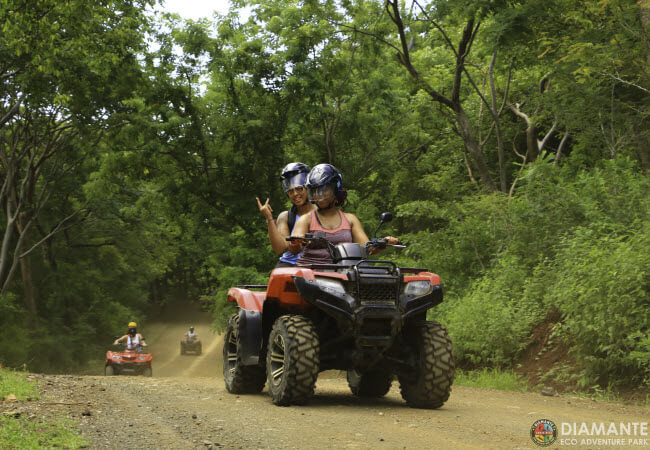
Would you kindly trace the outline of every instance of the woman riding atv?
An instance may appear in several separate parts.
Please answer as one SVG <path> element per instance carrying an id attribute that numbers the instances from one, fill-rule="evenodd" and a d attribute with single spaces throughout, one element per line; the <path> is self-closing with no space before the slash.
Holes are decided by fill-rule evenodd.
<path id="1" fill-rule="evenodd" d="M 280 177 L 284 191 L 293 205 L 290 209 L 279 214 L 276 222 L 273 218 L 273 210 L 269 204 L 269 200 L 263 205 L 256 196 L 258 208 L 267 221 L 269 238 L 273 249 L 280 257 L 275 267 L 294 267 L 299 259 L 299 248 L 296 254 L 292 253 L 285 238 L 293 233 L 296 222 L 300 217 L 309 213 L 314 207 L 308 200 L 304 185 L 310 169 L 305 163 L 294 162 L 285 166 Z"/>
<path id="2" fill-rule="evenodd" d="M 315 237 L 324 237 L 334 245 L 342 243 L 353 242 L 365 246 L 369 240 L 359 220 L 354 214 L 342 212 L 339 208 L 346 201 L 347 193 L 342 184 L 342 176 L 336 168 L 329 164 L 319 164 L 310 171 L 307 177 L 306 186 L 309 199 L 318 208 L 301 217 L 296 223 L 292 236 L 303 237 L 308 233 L 314 234 Z M 325 264 L 333 263 L 328 248 L 317 248 L 307 245 L 298 261 L 298 265 Z M 295 240 L 289 244 L 291 253 L 298 253 L 302 247 L 303 241 Z M 400 241 L 388 235 L 385 239 L 387 244 L 396 244 Z M 372 254 L 382 250 L 378 248 L 372 248 Z"/>
<path id="3" fill-rule="evenodd" d="M 124 344 L 126 341 L 126 350 L 135 350 L 141 347 L 147 347 L 147 345 L 144 338 L 141 334 L 137 333 L 137 326 L 136 322 L 130 322 L 128 325 L 128 330 L 126 334 L 119 338 L 114 341 L 113 345 Z"/>

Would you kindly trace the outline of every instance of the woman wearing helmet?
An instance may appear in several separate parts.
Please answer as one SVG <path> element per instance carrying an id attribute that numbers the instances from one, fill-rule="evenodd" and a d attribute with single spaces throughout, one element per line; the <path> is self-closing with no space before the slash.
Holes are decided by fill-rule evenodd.
<path id="1" fill-rule="evenodd" d="M 269 238 L 273 249 L 280 257 L 275 267 L 294 267 L 298 260 L 300 249 L 295 246 L 296 254 L 292 253 L 285 239 L 287 236 L 291 235 L 298 218 L 309 213 L 314 207 L 308 200 L 307 193 L 304 186 L 308 174 L 310 170 L 309 166 L 299 162 L 293 162 L 284 167 L 280 176 L 283 189 L 293 204 L 292 208 L 279 214 L 277 222 L 273 220 L 272 210 L 268 198 L 263 206 L 258 198 L 256 198 L 260 211 L 267 221 Z"/>
<path id="2" fill-rule="evenodd" d="M 147 345 L 144 338 L 141 334 L 137 333 L 137 324 L 134 322 L 130 322 L 128 325 L 128 330 L 126 334 L 114 341 L 114 345 L 126 342 L 126 348 L 129 350 L 134 350 L 139 348 L 137 347 L 146 347 Z"/>
<path id="3" fill-rule="evenodd" d="M 307 233 L 323 232 L 328 241 L 335 245 L 340 243 L 353 242 L 364 245 L 368 242 L 368 238 L 359 220 L 354 214 L 342 212 L 339 208 L 344 202 L 348 193 L 343 189 L 342 176 L 336 168 L 329 164 L 319 164 L 310 171 L 307 177 L 306 186 L 309 199 L 317 208 L 308 215 L 302 216 L 297 222 L 293 232 L 293 236 L 303 236 Z M 299 259 L 298 264 L 302 265 L 317 264 L 327 264 L 333 262 L 327 248 L 314 248 L 306 247 Z M 301 241 L 292 241 L 290 248 L 294 253 L 302 248 Z M 398 240 L 387 235 L 386 239 L 389 244 L 396 244 Z"/>

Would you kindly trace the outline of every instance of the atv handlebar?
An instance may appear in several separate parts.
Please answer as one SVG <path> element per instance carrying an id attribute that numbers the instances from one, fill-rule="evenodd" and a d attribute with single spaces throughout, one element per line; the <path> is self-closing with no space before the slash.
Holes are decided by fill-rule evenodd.
<path id="1" fill-rule="evenodd" d="M 293 236 L 288 236 L 285 238 L 287 242 L 300 241 L 315 242 L 325 244 L 329 247 L 334 247 L 334 245 L 330 242 L 323 236 L 316 237 L 309 233 L 303 237 Z M 372 247 L 379 249 L 383 249 L 387 247 L 402 248 L 408 247 L 400 242 L 399 240 L 397 244 L 388 244 L 386 239 L 378 239 L 376 238 L 371 241 L 366 242 L 365 246 L 366 250 Z"/>
<path id="2" fill-rule="evenodd" d="M 407 246 L 403 244 L 398 240 L 397 244 L 389 244 L 386 239 L 380 238 L 381 239 L 376 238 L 367 242 L 365 245 L 366 248 L 374 247 L 376 248 L 383 249 L 387 247 L 402 248 L 406 248 Z"/>

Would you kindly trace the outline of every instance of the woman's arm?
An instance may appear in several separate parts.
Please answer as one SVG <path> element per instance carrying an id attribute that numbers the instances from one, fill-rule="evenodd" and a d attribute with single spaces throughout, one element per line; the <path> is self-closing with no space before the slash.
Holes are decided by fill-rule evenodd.
<path id="1" fill-rule="evenodd" d="M 269 236 L 273 250 L 279 255 L 283 254 L 288 248 L 288 244 L 285 239 L 290 233 L 288 226 L 288 212 L 284 211 L 277 217 L 277 223 L 273 221 L 267 221 Z"/>
<path id="2" fill-rule="evenodd" d="M 364 230 L 358 218 L 354 214 L 348 213 L 344 213 L 347 219 L 351 226 L 352 238 L 354 242 L 363 246 L 367 243 L 369 239 Z"/>
<path id="3" fill-rule="evenodd" d="M 299 237 L 304 237 L 309 231 L 309 226 L 311 219 L 311 214 L 303 214 L 296 222 L 293 232 L 292 236 Z M 302 241 L 291 241 L 288 246 L 289 251 L 294 254 L 298 254 L 302 251 L 303 243 Z"/>
<path id="4" fill-rule="evenodd" d="M 273 211 L 269 203 L 268 198 L 263 206 L 258 197 L 256 197 L 258 207 L 261 213 L 265 218 L 267 222 L 268 232 L 271 245 L 274 251 L 278 255 L 280 255 L 286 251 L 288 246 L 284 238 L 289 235 L 288 222 L 288 213 L 285 211 L 278 215 L 277 224 L 272 215 Z"/>
<path id="5" fill-rule="evenodd" d="M 359 220 L 355 215 L 350 213 L 346 213 L 346 217 L 350 223 L 352 228 L 352 236 L 354 242 L 364 246 L 369 240 Z M 396 238 L 391 236 L 386 236 L 385 238 L 388 244 L 396 244 L 400 241 Z M 384 249 L 374 248 L 369 252 L 372 254 L 378 253 Z"/>

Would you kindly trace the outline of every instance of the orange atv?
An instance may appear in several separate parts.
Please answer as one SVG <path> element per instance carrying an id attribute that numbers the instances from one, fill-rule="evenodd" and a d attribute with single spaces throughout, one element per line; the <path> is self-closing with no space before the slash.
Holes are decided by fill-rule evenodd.
<path id="1" fill-rule="evenodd" d="M 237 304 L 239 311 L 230 318 L 224 340 L 223 354 L 225 383 L 228 391 L 235 394 L 260 392 L 268 380 L 268 390 L 275 405 L 305 404 L 313 394 L 319 371 L 334 369 L 347 371 L 348 384 L 353 394 L 364 397 L 381 397 L 388 393 L 395 375 L 399 382 L 402 396 L 409 406 L 423 408 L 439 408 L 448 400 L 454 376 L 454 362 L 451 342 L 443 325 L 425 319 L 427 311 L 442 301 L 442 286 L 439 276 L 420 268 L 398 268 L 393 262 L 367 259 L 368 248 L 386 246 L 386 241 L 374 239 L 366 248 L 352 242 L 333 246 L 323 238 L 306 235 L 304 240 L 327 246 L 334 263 L 274 269 L 267 285 L 250 285 L 234 287 L 228 291 L 228 300 Z M 383 213 L 379 225 L 392 219 L 391 213 Z"/>
<path id="2" fill-rule="evenodd" d="M 124 349 L 123 344 L 117 344 L 112 347 L 122 351 L 115 351 L 107 350 L 105 360 L 105 375 L 110 376 L 123 374 L 132 375 L 141 375 L 148 377 L 152 377 L 152 355 L 145 351 L 143 347 L 139 345 L 134 349 Z"/>

